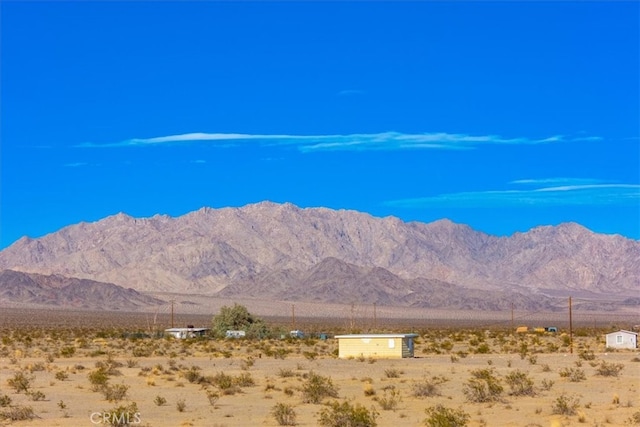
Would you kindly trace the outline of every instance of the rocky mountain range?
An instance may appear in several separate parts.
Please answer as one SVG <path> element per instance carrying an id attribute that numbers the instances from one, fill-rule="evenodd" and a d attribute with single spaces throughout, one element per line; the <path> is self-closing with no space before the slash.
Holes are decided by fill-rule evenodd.
<path id="1" fill-rule="evenodd" d="M 549 298 L 569 295 L 622 300 L 637 295 L 640 272 L 640 242 L 617 235 L 596 234 L 575 223 L 539 227 L 507 237 L 492 236 L 444 219 L 430 223 L 404 222 L 394 217 L 377 218 L 362 212 L 321 208 L 299 208 L 293 205 L 263 202 L 238 208 L 201 209 L 176 218 L 160 215 L 142 219 L 119 214 L 91 223 L 78 223 L 37 239 L 24 237 L 0 253 L 0 268 L 46 275 L 52 274 L 111 283 L 138 291 L 195 292 L 213 295 L 333 302 L 351 302 L 355 299 L 369 303 L 424 306 L 451 306 L 489 309 L 515 299 L 529 308 L 551 304 Z"/>
<path id="2" fill-rule="evenodd" d="M 43 275 L 19 272 L 10 270 L 2 270 L 0 274 L 0 302 L 75 308 L 80 309 L 103 310 L 127 310 L 132 311 L 140 307 L 164 304 L 164 301 L 140 293 L 132 289 L 127 289 L 113 284 L 84 279 L 71 278 L 58 275 Z"/>

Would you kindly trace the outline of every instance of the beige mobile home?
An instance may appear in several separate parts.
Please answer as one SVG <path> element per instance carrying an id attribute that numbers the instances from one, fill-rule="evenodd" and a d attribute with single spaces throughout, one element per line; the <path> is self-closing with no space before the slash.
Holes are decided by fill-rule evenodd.
<path id="1" fill-rule="evenodd" d="M 338 335 L 334 337 L 338 339 L 339 347 L 339 358 L 361 357 L 386 358 L 409 358 L 414 357 L 414 339 L 419 335 L 415 334 L 354 334 L 352 335 Z"/>

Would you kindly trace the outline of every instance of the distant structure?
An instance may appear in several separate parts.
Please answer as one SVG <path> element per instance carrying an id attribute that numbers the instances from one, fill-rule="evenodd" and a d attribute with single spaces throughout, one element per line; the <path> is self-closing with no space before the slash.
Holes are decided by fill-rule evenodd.
<path id="1" fill-rule="evenodd" d="M 336 335 L 339 346 L 339 358 L 365 357 L 378 358 L 410 358 L 414 357 L 414 339 L 419 336 L 416 334 L 352 334 L 350 335 Z"/>
<path id="2" fill-rule="evenodd" d="M 636 349 L 638 342 L 638 333 L 630 331 L 623 330 L 619 330 L 619 331 L 606 334 L 606 348 L 627 349 Z"/>
<path id="3" fill-rule="evenodd" d="M 173 328 L 165 329 L 165 334 L 173 337 L 179 339 L 195 338 L 200 337 L 206 336 L 208 328 L 196 328 L 191 325 L 187 326 L 189 327 L 183 328 Z"/>
<path id="4" fill-rule="evenodd" d="M 246 336 L 246 332 L 243 330 L 227 330 L 225 334 L 225 337 L 228 338 L 243 338 Z"/>

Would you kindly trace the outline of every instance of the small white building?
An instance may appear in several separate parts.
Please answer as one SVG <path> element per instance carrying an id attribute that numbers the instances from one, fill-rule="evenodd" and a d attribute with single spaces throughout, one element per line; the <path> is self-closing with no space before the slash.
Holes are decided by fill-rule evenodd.
<path id="1" fill-rule="evenodd" d="M 201 337 L 205 336 L 207 334 L 208 328 L 201 328 L 188 327 L 184 328 L 173 328 L 165 329 L 165 334 L 166 334 L 175 338 L 182 339 Z"/>
<path id="2" fill-rule="evenodd" d="M 624 330 L 619 331 L 606 334 L 606 348 L 625 349 L 636 349 L 638 341 L 638 333 Z"/>
<path id="3" fill-rule="evenodd" d="M 416 334 L 353 334 L 351 335 L 338 335 L 334 337 L 338 339 L 339 351 L 339 358 L 363 357 L 382 358 L 410 358 L 414 357 L 414 339 L 419 336 Z"/>

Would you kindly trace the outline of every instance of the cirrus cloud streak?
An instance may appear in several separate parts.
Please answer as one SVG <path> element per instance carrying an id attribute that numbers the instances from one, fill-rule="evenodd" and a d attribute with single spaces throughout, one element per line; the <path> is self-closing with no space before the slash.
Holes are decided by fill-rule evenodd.
<path id="1" fill-rule="evenodd" d="M 111 148 L 146 147 L 181 144 L 208 143 L 223 148 L 228 148 L 250 143 L 265 147 L 294 147 L 305 153 L 321 151 L 364 151 L 437 149 L 452 150 L 466 150 L 485 145 L 529 145 L 600 140 L 600 137 L 569 137 L 558 135 L 539 139 L 522 137 L 506 138 L 496 135 L 473 135 L 453 133 L 421 133 L 411 134 L 396 132 L 374 133 L 319 135 L 259 134 L 225 133 L 192 133 L 146 138 L 135 138 L 117 142 L 100 144 L 88 142 L 76 145 L 77 148 Z"/>
<path id="2" fill-rule="evenodd" d="M 434 196 L 386 201 L 384 205 L 405 208 L 456 208 L 531 207 L 572 206 L 637 206 L 640 202 L 640 185 L 634 184 L 585 184 L 544 187 L 528 190 L 497 190 L 473 192 L 464 192 L 444 194 Z"/>

